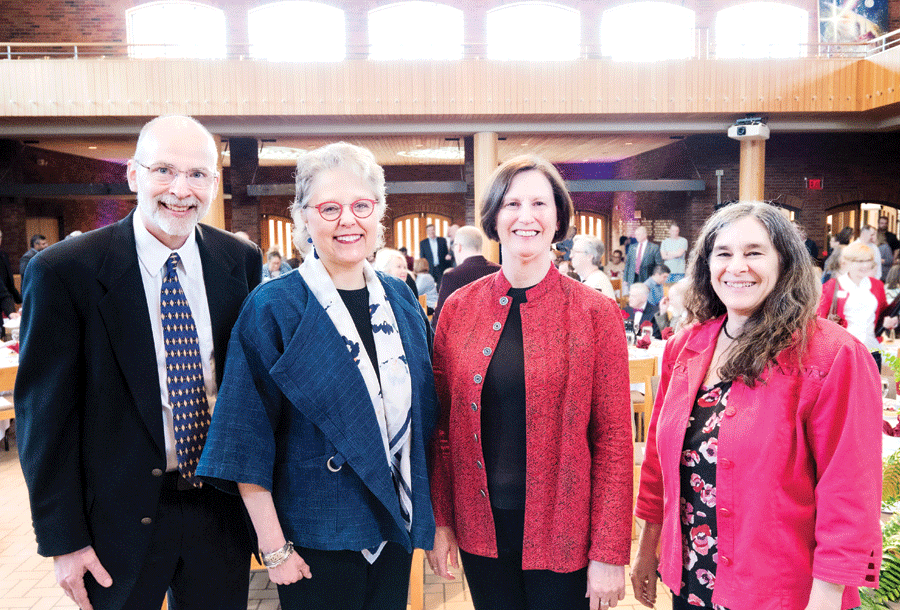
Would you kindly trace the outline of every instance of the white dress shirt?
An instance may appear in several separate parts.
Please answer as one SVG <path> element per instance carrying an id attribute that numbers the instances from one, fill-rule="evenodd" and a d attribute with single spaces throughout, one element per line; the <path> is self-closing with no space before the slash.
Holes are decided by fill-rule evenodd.
<path id="1" fill-rule="evenodd" d="M 177 470 L 173 414 L 168 395 L 166 365 L 166 354 L 162 330 L 160 295 L 166 262 L 172 251 L 149 233 L 143 222 L 140 211 L 135 211 L 133 224 L 140 270 L 147 302 L 156 356 L 156 367 L 159 381 L 167 465 L 167 471 Z M 202 366 L 210 414 L 213 410 L 217 393 L 212 331 L 201 261 L 195 235 L 192 231 L 186 242 L 177 252 L 181 260 L 176 272 L 192 313 L 197 328 Z"/>
<path id="2" fill-rule="evenodd" d="M 438 250 L 437 239 L 436 237 L 434 238 L 428 238 L 429 243 L 433 260 L 431 261 L 432 267 L 436 268 L 436 267 L 440 266 L 440 262 Z"/>

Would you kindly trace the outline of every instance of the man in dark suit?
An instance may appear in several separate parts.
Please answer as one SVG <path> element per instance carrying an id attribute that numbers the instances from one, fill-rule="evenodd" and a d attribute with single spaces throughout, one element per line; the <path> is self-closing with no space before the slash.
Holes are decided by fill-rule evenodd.
<path id="1" fill-rule="evenodd" d="M 258 248 L 218 229 L 198 224 L 218 190 L 217 149 L 210 133 L 190 117 L 171 116 L 154 119 L 141 130 L 134 158 L 128 162 L 127 183 L 137 194 L 137 209 L 117 223 L 58 244 L 31 259 L 26 277 L 19 373 L 15 392 L 20 458 L 29 492 L 39 554 L 54 557 L 57 581 L 80 608 L 158 610 L 167 592 L 170 610 L 246 609 L 251 543 L 240 498 L 199 483 L 193 474 L 208 428 L 209 414 L 224 368 L 227 342 L 245 296 L 260 282 L 262 260 Z"/>
<path id="2" fill-rule="evenodd" d="M 638 226 L 634 233 L 637 242 L 630 245 L 627 251 L 624 275 L 625 282 L 629 284 L 646 281 L 650 277 L 655 266 L 664 264 L 661 255 L 659 245 L 649 241 L 646 227 Z"/>
<path id="3" fill-rule="evenodd" d="M 420 240 L 420 257 L 427 259 L 429 264 L 429 272 L 432 276 L 437 284 L 440 285 L 442 276 L 446 269 L 450 268 L 452 264 L 452 256 L 449 252 L 446 239 L 442 237 L 436 237 L 436 232 L 433 224 L 426 225 L 426 239 Z"/>
<path id="4" fill-rule="evenodd" d="M 44 249 L 49 245 L 46 236 L 39 234 L 35 234 L 29 239 L 30 248 L 21 258 L 19 264 L 19 272 L 22 283 L 23 281 L 24 283 L 25 271 L 31 259 L 39 252 Z"/>
<path id="5" fill-rule="evenodd" d="M 445 272 L 440 288 L 438 298 L 432 318 L 432 326 L 436 329 L 439 315 L 444 303 L 449 296 L 458 289 L 476 280 L 499 270 L 500 266 L 486 260 L 482 254 L 483 240 L 482 233 L 475 226 L 463 226 L 456 231 L 453 247 L 455 259 L 457 263 L 456 267 Z"/>
<path id="6" fill-rule="evenodd" d="M 629 305 L 622 309 L 627 314 L 626 321 L 631 321 L 635 334 L 639 338 L 641 334 L 641 328 L 649 324 L 652 329 L 652 334 L 654 338 L 661 339 L 660 329 L 657 324 L 655 317 L 659 311 L 657 306 L 648 304 L 649 290 L 645 284 L 640 283 L 632 284 L 628 297 Z"/>
<path id="7" fill-rule="evenodd" d="M 6 290 L 13 299 L 15 304 L 21 304 L 22 300 L 21 295 L 16 287 L 8 254 L 4 251 L 0 251 L 0 283 Z M 2 231 L 0 231 L 0 244 L 2 244 Z"/>

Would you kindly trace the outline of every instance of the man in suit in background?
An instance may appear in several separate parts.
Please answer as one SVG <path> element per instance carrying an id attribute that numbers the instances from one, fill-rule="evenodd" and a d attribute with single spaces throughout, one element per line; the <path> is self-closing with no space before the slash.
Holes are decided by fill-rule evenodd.
<path id="1" fill-rule="evenodd" d="M 648 301 L 649 293 L 648 287 L 642 283 L 635 283 L 631 287 L 628 297 L 629 304 L 622 310 L 627 314 L 626 321 L 631 321 L 633 326 L 634 331 L 637 337 L 641 337 L 641 328 L 647 325 L 651 325 L 653 337 L 658 339 L 661 338 L 660 329 L 657 324 L 655 317 L 659 311 L 658 306 L 650 305 Z"/>
<path id="2" fill-rule="evenodd" d="M 446 239 L 442 237 L 436 237 L 436 232 L 433 224 L 426 225 L 426 239 L 420 240 L 420 257 L 428 259 L 429 265 L 429 272 L 432 276 L 439 286 L 443 274 L 452 264 L 452 256 L 449 252 Z"/>
<path id="3" fill-rule="evenodd" d="M 4 251 L 0 250 L 0 282 L 13 299 L 15 304 L 21 304 L 22 300 L 21 295 L 16 287 L 8 254 Z M 0 231 L 0 244 L 2 244 L 2 231 Z"/>
<path id="4" fill-rule="evenodd" d="M 25 296 L 19 371 L 15 392 L 20 458 L 29 491 L 39 554 L 54 557 L 57 582 L 81 608 L 158 610 L 167 592 L 170 610 L 246 609 L 251 543 L 240 498 L 199 482 L 194 475 L 224 365 L 228 339 L 244 298 L 260 281 L 262 260 L 258 248 L 223 231 L 199 224 L 218 190 L 217 149 L 210 132 L 190 117 L 170 116 L 154 119 L 142 128 L 134 157 L 127 163 L 128 186 L 137 193 L 137 209 L 117 223 L 56 245 L 32 258 L 23 289 Z"/>
<path id="5" fill-rule="evenodd" d="M 630 245 L 627 251 L 624 276 L 626 284 L 643 283 L 650 277 L 655 266 L 663 264 L 659 245 L 649 241 L 646 227 L 638 226 L 633 233 L 637 242 Z"/>
<path id="6" fill-rule="evenodd" d="M 31 259 L 39 252 L 44 249 L 49 245 L 45 236 L 40 234 L 36 234 L 31 237 L 29 242 L 30 248 L 21 258 L 19 264 L 19 274 L 24 287 L 25 271 Z"/>
<path id="7" fill-rule="evenodd" d="M 432 326 L 436 328 L 439 315 L 444 303 L 449 296 L 458 289 L 476 280 L 499 270 L 500 266 L 486 260 L 482 254 L 483 238 L 481 231 L 473 226 L 463 226 L 456 231 L 454 243 L 454 254 L 456 262 L 456 267 L 445 272 L 440 288 L 438 298 L 432 318 Z"/>

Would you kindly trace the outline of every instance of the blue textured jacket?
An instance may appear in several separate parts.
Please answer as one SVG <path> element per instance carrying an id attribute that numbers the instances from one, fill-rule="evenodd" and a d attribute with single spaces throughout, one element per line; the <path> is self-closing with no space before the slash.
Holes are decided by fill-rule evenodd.
<path id="1" fill-rule="evenodd" d="M 378 273 L 395 315 L 411 374 L 412 402 L 411 460 L 413 516 L 411 533 L 405 529 L 376 417 L 363 378 L 334 325 L 299 273 L 292 273 L 259 286 L 247 299 L 231 336 L 223 382 L 219 390 L 209 434 L 197 472 L 213 484 L 236 492 L 234 482 L 252 483 L 271 490 L 285 536 L 299 546 L 328 550 L 360 550 L 376 546 L 383 540 L 395 541 L 408 549 L 432 547 L 434 532 L 425 450 L 437 418 L 437 404 L 430 358 L 430 329 L 421 307 L 405 283 Z"/>

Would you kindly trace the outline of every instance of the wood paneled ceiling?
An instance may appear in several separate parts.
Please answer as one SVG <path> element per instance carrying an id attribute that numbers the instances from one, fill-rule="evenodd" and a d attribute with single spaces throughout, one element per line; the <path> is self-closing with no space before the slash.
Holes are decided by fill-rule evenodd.
<path id="1" fill-rule="evenodd" d="M 359 137 L 267 137 L 261 141 L 260 165 L 293 165 L 290 149 L 310 150 L 331 142 L 342 140 L 369 148 L 380 165 L 462 164 L 463 138 L 455 135 L 418 135 L 388 136 L 380 135 Z M 667 145 L 675 141 L 667 134 L 618 134 L 547 134 L 498 135 L 498 153 L 501 161 L 526 153 L 539 155 L 555 163 L 578 162 L 614 162 Z M 135 138 L 101 137 L 67 137 L 63 138 L 41 137 L 25 140 L 31 146 L 75 155 L 124 163 L 134 152 Z M 458 159 L 417 156 L 428 150 L 441 150 L 449 153 L 458 152 Z M 224 164 L 229 166 L 229 156 L 225 153 Z M 414 156 L 403 156 L 404 152 Z"/>

